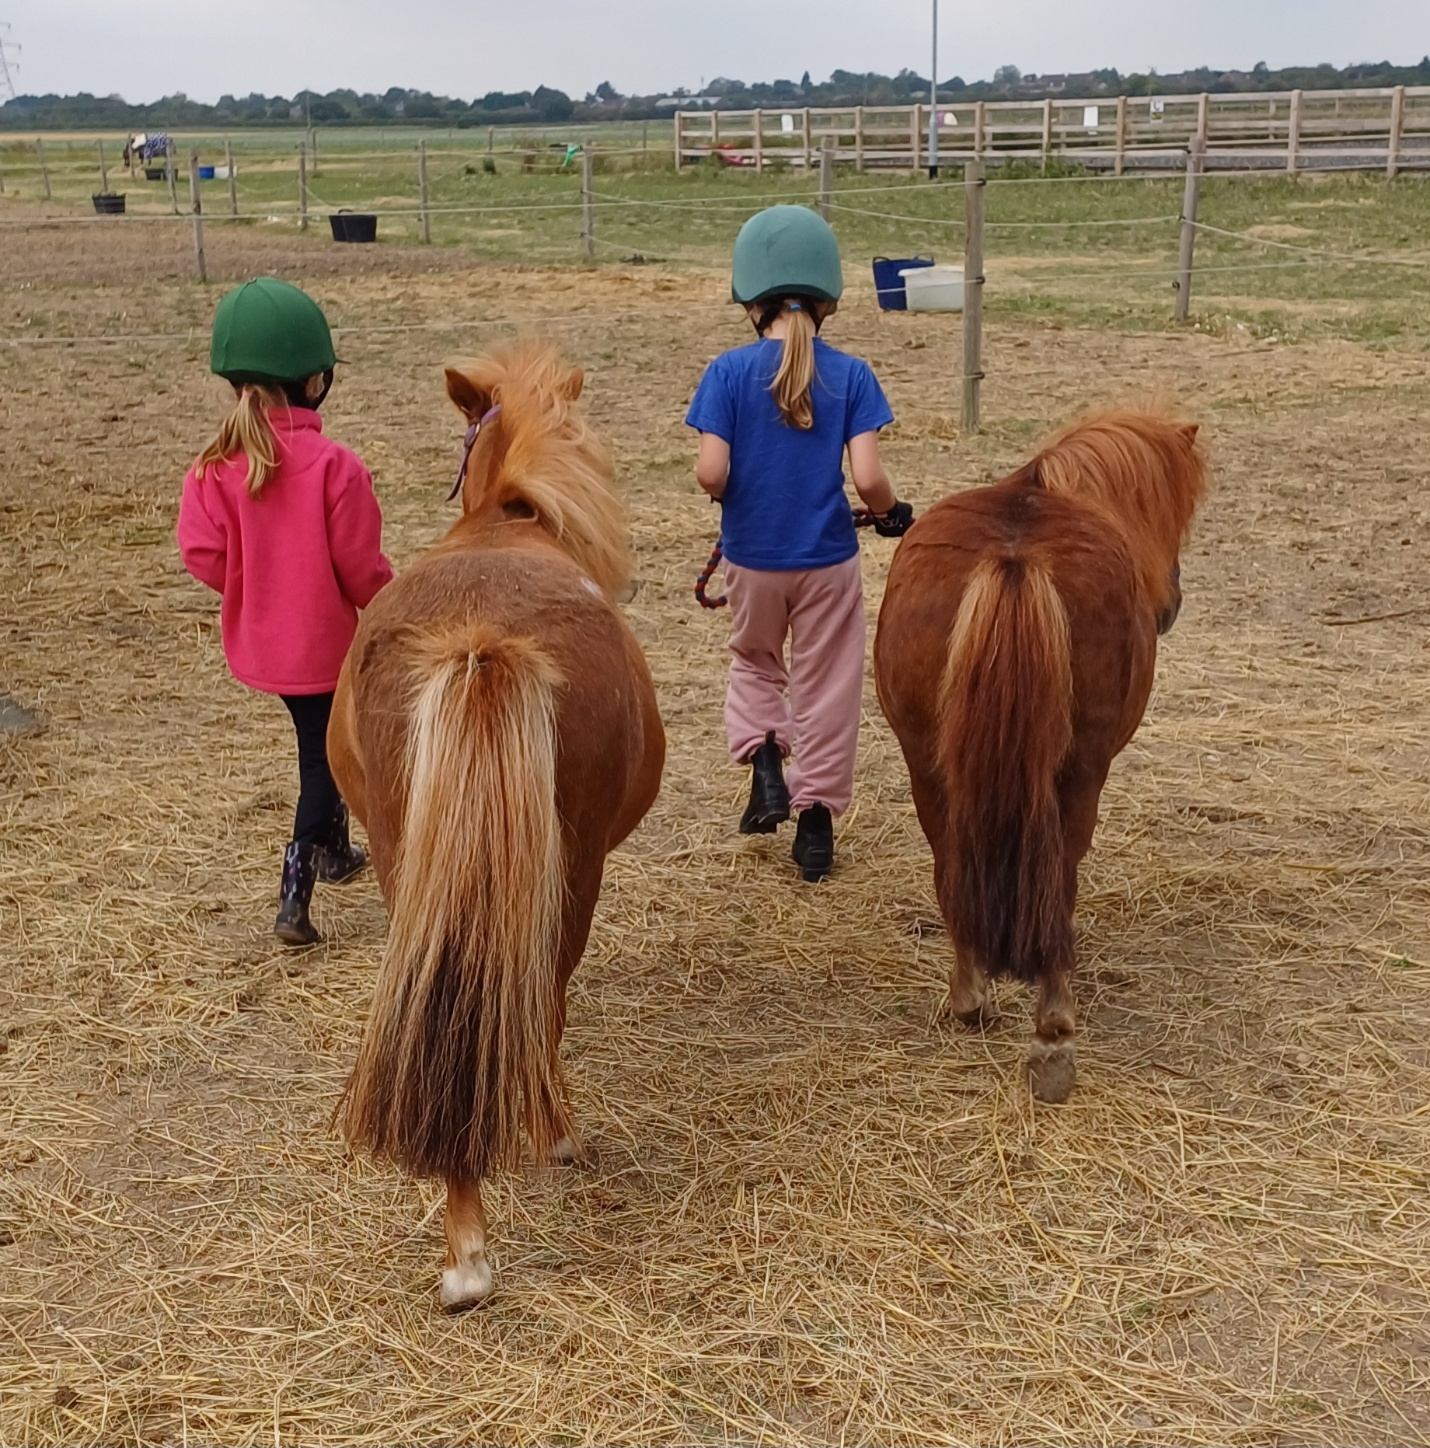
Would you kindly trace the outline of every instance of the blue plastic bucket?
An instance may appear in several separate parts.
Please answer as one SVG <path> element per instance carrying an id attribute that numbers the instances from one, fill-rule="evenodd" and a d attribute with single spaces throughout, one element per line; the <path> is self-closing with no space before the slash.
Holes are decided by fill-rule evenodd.
<path id="1" fill-rule="evenodd" d="M 933 257 L 920 257 L 897 259 L 878 257 L 872 263 L 874 281 L 879 305 L 882 310 L 907 310 L 905 286 L 899 271 L 935 265 Z"/>
<path id="2" fill-rule="evenodd" d="M 211 180 L 215 179 L 215 167 L 212 165 L 202 165 L 197 168 L 198 179 L 203 180 Z"/>

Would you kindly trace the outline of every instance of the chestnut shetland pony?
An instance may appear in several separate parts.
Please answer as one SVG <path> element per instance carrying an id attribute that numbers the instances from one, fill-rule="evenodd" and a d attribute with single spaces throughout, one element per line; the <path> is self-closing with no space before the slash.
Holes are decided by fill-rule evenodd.
<path id="1" fill-rule="evenodd" d="M 1064 1101 L 1074 1085 L 1074 916 L 1079 864 L 1092 842 L 1100 795 L 1112 761 L 1131 739 L 1143 716 L 1153 681 L 1157 635 L 1171 627 L 1180 608 L 1179 549 L 1207 483 L 1195 426 L 1155 414 L 1109 411 L 1074 423 L 1024 467 L 995 485 L 957 494 L 932 507 L 907 534 L 892 563 L 876 636 L 875 667 L 880 704 L 903 749 L 920 823 L 933 849 L 937 897 L 955 948 L 949 1008 L 969 1026 L 984 1021 L 988 977 L 1008 974 L 1037 987 L 1034 1034 L 1028 1058 L 1032 1089 L 1041 1100 Z"/>
<path id="2" fill-rule="evenodd" d="M 666 745 L 647 664 L 613 600 L 628 584 L 627 530 L 611 481 L 611 459 L 576 406 L 583 378 L 548 347 L 524 341 L 446 371 L 448 394 L 469 420 L 469 449 L 460 479 L 463 513 L 445 538 L 384 590 L 365 613 L 339 682 L 329 734 L 330 763 L 343 795 L 368 829 L 373 861 L 390 917 L 390 932 L 363 1043 L 339 1110 L 348 1141 L 416 1175 L 445 1178 L 447 1258 L 439 1295 L 449 1309 L 476 1304 L 492 1290 L 480 1182 L 525 1157 L 570 1162 L 580 1155 L 558 1064 L 567 983 L 584 950 L 607 856 L 640 822 L 657 794 Z"/>

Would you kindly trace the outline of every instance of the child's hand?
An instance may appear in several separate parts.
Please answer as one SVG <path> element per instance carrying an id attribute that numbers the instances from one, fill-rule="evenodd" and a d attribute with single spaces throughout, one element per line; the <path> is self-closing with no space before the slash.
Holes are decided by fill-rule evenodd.
<path id="1" fill-rule="evenodd" d="M 886 513 L 873 515 L 873 525 L 877 534 L 884 537 L 902 537 L 911 526 L 914 520 L 914 511 L 911 504 L 897 501 Z"/>

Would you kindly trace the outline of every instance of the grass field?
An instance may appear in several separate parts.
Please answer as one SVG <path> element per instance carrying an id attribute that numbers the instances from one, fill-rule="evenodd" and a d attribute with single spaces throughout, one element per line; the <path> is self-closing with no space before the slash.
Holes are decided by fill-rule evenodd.
<path id="1" fill-rule="evenodd" d="M 415 246 L 413 219 L 384 215 L 378 247 L 343 247 L 293 228 L 291 164 L 276 154 L 243 167 L 243 209 L 280 218 L 208 227 L 209 288 L 196 283 L 186 222 L 84 220 L 92 176 L 60 170 L 47 207 L 8 165 L 0 212 L 8 284 L 0 301 L 0 692 L 38 718 L 28 732 L 0 699 L 0 1443 L 990 1444 L 1430 1444 L 1430 789 L 1425 420 L 1430 394 L 1430 188 L 1420 181 L 1209 181 L 1203 219 L 1271 241 L 1391 260 L 1212 273 L 1198 279 L 1192 327 L 1172 328 L 1166 277 L 1177 226 L 1091 226 L 1177 212 L 1177 182 L 990 186 L 989 270 L 984 432 L 958 431 L 959 319 L 878 313 L 867 259 L 896 251 L 959 255 L 961 190 L 847 178 L 837 219 L 852 285 L 828 336 L 872 360 L 899 417 L 886 449 L 900 491 L 919 506 L 1015 467 L 1047 428 L 1089 404 L 1164 394 L 1204 425 L 1216 487 L 1182 562 L 1187 607 L 1164 647 L 1149 718 L 1112 773 L 1080 905 L 1080 1085 L 1066 1108 L 1035 1107 L 1019 1074 L 1030 1005 L 1006 985 L 991 1029 L 968 1035 L 939 1014 L 949 956 L 901 761 L 868 691 L 856 805 L 840 824 L 840 869 L 817 890 L 797 885 L 784 839 L 737 837 L 742 775 L 725 761 L 719 724 L 726 620 L 695 610 L 689 589 L 715 527 L 693 484 L 682 412 L 705 362 L 749 331 L 724 299 L 732 228 L 767 193 L 800 194 L 804 177 L 610 172 L 601 190 L 657 206 L 601 208 L 602 264 L 579 266 L 574 210 L 439 216 L 434 247 Z M 372 466 L 399 567 L 442 534 L 463 425 L 443 397 L 440 362 L 521 325 L 551 333 L 581 365 L 630 512 L 640 588 L 627 611 L 651 662 L 671 743 L 662 799 L 610 868 L 587 959 L 574 985 L 565 1055 L 593 1169 L 500 1181 L 488 1197 L 499 1295 L 483 1312 L 448 1320 L 434 1307 L 441 1192 L 346 1155 L 328 1123 L 362 1026 L 386 925 L 371 881 L 316 902 L 327 944 L 286 956 L 267 934 L 295 784 L 286 716 L 227 675 L 213 600 L 181 573 L 171 539 L 180 478 L 225 407 L 206 369 L 206 328 L 220 287 L 262 271 L 299 280 L 331 311 L 345 361 L 324 422 Z M 449 204 L 570 205 L 571 175 L 438 175 L 433 196 Z M 322 167 L 312 185 L 325 202 L 412 205 L 412 160 Z M 1207 236 L 1201 258 L 1258 267 L 1290 253 Z M 863 567 L 872 615 L 893 545 L 869 539 Z"/>

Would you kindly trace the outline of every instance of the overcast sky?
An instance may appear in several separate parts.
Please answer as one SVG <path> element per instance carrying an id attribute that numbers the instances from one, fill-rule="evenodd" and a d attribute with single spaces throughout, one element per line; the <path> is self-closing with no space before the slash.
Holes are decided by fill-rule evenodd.
<path id="1" fill-rule="evenodd" d="M 0 0 L 0 18 L 13 22 L 9 38 L 23 47 L 19 91 L 117 93 L 135 102 L 182 90 L 201 101 L 253 91 L 289 95 L 302 88 L 380 90 L 396 85 L 463 97 L 550 84 L 579 96 L 606 79 L 623 92 L 646 93 L 724 75 L 749 80 L 828 75 L 835 68 L 892 72 L 904 66 L 928 72 L 930 0 L 503 0 L 65 0 Z M 1004 62 L 1028 71 L 1183 69 L 1205 63 L 1222 67 L 1372 60 L 1415 61 L 1430 49 L 1430 0 L 1190 0 L 1180 8 L 1151 0 L 942 0 L 939 77 L 986 78 Z"/>

